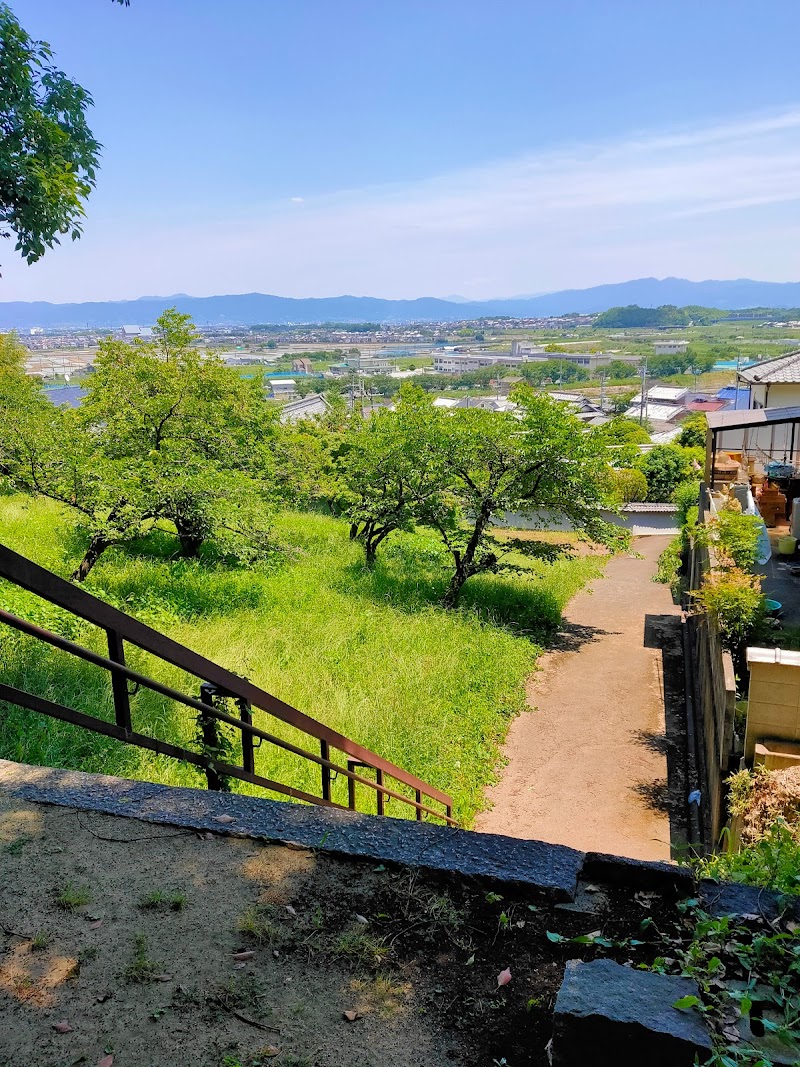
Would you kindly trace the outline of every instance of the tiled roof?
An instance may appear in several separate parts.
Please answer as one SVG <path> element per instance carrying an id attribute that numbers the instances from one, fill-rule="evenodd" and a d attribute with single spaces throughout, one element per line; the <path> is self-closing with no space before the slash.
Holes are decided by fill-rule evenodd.
<path id="1" fill-rule="evenodd" d="M 676 505 L 669 503 L 639 502 L 632 502 L 623 506 L 622 512 L 645 513 L 674 513 L 678 510 Z"/>
<path id="2" fill-rule="evenodd" d="M 686 412 L 685 408 L 679 406 L 665 405 L 659 405 L 651 403 L 647 403 L 643 414 L 644 418 L 660 422 L 669 422 Z M 633 404 L 625 413 L 625 417 L 635 419 L 639 417 L 641 410 L 641 402 L 638 404 Z"/>
<path id="3" fill-rule="evenodd" d="M 740 372 L 740 378 L 745 381 L 753 383 L 800 383 L 800 349 L 777 358 L 754 365 Z"/>

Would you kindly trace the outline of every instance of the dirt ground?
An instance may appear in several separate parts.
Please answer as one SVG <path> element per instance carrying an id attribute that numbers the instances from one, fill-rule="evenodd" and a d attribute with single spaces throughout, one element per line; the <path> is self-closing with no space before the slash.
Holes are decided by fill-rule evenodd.
<path id="1" fill-rule="evenodd" d="M 656 903 L 615 887 L 592 886 L 592 915 L 554 906 L 529 890 L 492 887 L 460 878 L 356 860 L 224 834 L 208 834 L 68 808 L 22 802 L 0 791 L 0 1067 L 73 1067 L 444 1067 L 449 1064 L 545 1067 L 554 1005 L 566 959 L 607 951 L 621 962 L 651 958 L 658 949 L 639 940 L 642 916 L 656 916 Z M 598 930 L 611 939 L 604 950 L 560 940 Z M 510 966 L 512 980 L 500 986 L 497 976 Z"/>
<path id="2" fill-rule="evenodd" d="M 486 792 L 492 808 L 477 819 L 477 830 L 523 838 L 536 838 L 569 846 L 651 860 L 671 858 L 668 773 L 671 740 L 666 730 L 663 662 L 675 635 L 674 620 L 679 613 L 666 586 L 652 583 L 656 560 L 670 539 L 654 536 L 636 539 L 633 555 L 612 559 L 601 577 L 571 601 L 565 614 L 565 627 L 554 648 L 543 656 L 527 690 L 531 712 L 523 713 L 511 726 L 503 753 L 508 762 L 498 784 Z"/>

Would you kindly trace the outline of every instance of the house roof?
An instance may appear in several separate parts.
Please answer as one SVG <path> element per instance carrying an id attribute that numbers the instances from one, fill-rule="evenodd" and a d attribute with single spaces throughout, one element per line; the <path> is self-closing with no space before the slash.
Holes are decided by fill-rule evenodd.
<path id="1" fill-rule="evenodd" d="M 731 410 L 709 413 L 707 417 L 708 426 L 713 431 L 735 428 L 755 427 L 763 424 L 800 423 L 800 406 L 778 408 L 761 408 L 744 411 L 740 410 Z"/>
<path id="2" fill-rule="evenodd" d="M 649 389 L 647 393 L 647 397 L 648 401 L 658 403 L 670 403 L 674 404 L 683 400 L 689 391 L 685 388 L 656 386 Z M 640 404 L 642 399 L 641 392 L 631 400 L 633 404 Z"/>
<path id="3" fill-rule="evenodd" d="M 282 407 L 280 415 L 280 422 L 284 424 L 296 422 L 301 419 L 325 414 L 330 409 L 330 405 L 322 394 L 310 394 L 303 398 L 289 402 Z"/>
<path id="4" fill-rule="evenodd" d="M 679 406 L 655 404 L 649 402 L 645 404 L 643 414 L 641 410 L 641 402 L 635 403 L 625 412 L 625 417 L 635 419 L 642 413 L 644 418 L 657 422 L 670 422 L 680 415 L 685 414 L 687 409 Z"/>
<path id="5" fill-rule="evenodd" d="M 728 401 L 724 399 L 707 400 L 705 399 L 695 399 L 687 403 L 687 409 L 694 412 L 712 412 L 721 410 L 727 407 Z"/>
<path id="6" fill-rule="evenodd" d="M 458 405 L 459 400 L 454 398 L 438 397 L 433 402 L 433 407 L 440 408 L 452 408 Z"/>
<path id="7" fill-rule="evenodd" d="M 740 371 L 739 378 L 744 381 L 752 383 L 800 383 L 800 349 L 777 358 L 756 364 Z"/>

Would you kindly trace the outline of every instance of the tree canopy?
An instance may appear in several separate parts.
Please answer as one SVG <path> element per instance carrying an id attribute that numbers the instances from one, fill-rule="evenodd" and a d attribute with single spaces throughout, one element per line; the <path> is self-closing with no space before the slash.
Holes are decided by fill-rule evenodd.
<path id="1" fill-rule="evenodd" d="M 26 33 L 5 2 L 0 4 L 0 202 L 0 236 L 17 235 L 16 250 L 31 264 L 68 233 L 75 240 L 81 235 L 85 201 L 94 186 L 100 146 L 91 133 L 85 116 L 93 101 L 87 91 L 53 65 L 51 48 L 44 42 L 34 40 Z"/>

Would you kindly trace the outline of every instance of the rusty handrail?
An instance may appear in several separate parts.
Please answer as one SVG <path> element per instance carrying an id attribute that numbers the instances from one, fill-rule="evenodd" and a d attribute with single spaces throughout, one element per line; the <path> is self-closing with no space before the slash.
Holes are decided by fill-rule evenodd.
<path id="1" fill-rule="evenodd" d="M 331 800 L 331 773 L 348 778 L 350 807 L 354 807 L 356 782 L 376 791 L 378 814 L 382 814 L 385 799 L 391 797 L 414 808 L 419 820 L 424 812 L 453 826 L 452 797 L 249 682 L 90 594 L 12 550 L 0 544 L 0 577 L 99 627 L 107 633 L 109 653 L 107 658 L 63 637 L 0 609 L 1 622 L 110 672 L 116 719 L 115 725 L 0 683 L 0 698 L 155 751 L 204 766 L 215 774 L 234 777 L 319 805 L 342 807 Z M 127 685 L 129 680 L 199 711 L 204 716 L 233 725 L 242 735 L 243 760 L 250 765 L 240 767 L 223 763 L 133 731 Z M 248 709 L 255 707 L 320 741 L 319 756 L 252 725 L 249 710 L 238 719 L 203 701 L 189 696 L 127 666 L 123 650 L 126 641 L 215 687 L 221 695 L 235 699 Z M 257 776 L 252 766 L 252 741 L 255 736 L 318 765 L 322 770 L 321 797 Z M 383 784 L 385 774 L 414 791 L 413 800 Z M 375 782 L 354 772 L 354 765 L 366 766 L 376 772 Z M 346 768 L 329 758 L 332 747 L 349 757 Z M 444 806 L 444 814 L 421 802 L 423 796 Z"/>

